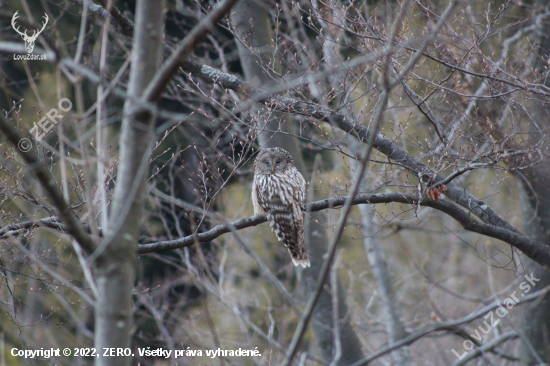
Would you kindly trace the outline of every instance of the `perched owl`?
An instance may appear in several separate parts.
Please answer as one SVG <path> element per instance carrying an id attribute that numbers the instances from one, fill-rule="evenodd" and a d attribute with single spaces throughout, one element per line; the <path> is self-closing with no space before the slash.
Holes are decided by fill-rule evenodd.
<path id="1" fill-rule="evenodd" d="M 286 150 L 279 148 L 269 148 L 260 151 L 254 163 L 254 177 L 252 193 L 255 215 L 266 215 L 272 229 L 289 251 L 293 262 L 295 266 L 301 265 L 305 267 L 310 266 L 309 258 L 304 241 L 304 222 L 305 180 L 295 166 L 292 157 Z"/>

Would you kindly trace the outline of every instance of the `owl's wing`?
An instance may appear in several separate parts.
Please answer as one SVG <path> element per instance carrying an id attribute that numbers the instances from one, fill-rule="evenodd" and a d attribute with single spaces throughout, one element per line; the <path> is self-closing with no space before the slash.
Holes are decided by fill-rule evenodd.
<path id="1" fill-rule="evenodd" d="M 253 182 L 252 189 L 252 198 L 254 210 L 254 214 L 257 215 L 265 215 L 266 213 L 260 204 L 259 198 L 258 195 L 258 188 L 256 184 L 256 183 L 255 179 Z"/>
<path id="2" fill-rule="evenodd" d="M 301 265 L 305 268 L 310 266 L 309 258 L 304 238 L 305 205 L 305 187 L 306 183 L 302 175 L 296 170 L 294 192 L 294 199 L 292 204 L 292 208 L 294 225 L 294 230 L 296 237 L 296 241 L 293 246 L 288 248 L 295 266 Z"/>

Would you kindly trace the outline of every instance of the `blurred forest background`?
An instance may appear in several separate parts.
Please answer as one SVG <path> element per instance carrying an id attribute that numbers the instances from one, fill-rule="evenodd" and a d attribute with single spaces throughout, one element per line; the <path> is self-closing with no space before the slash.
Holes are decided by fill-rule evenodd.
<path id="1" fill-rule="evenodd" d="M 550 232 L 549 98 L 550 8 L 547 1 L 329 0 L 265 1 L 238 1 L 214 27 L 207 27 L 155 102 L 151 155 L 144 154 L 144 200 L 137 224 L 139 246 L 131 297 L 130 347 L 135 355 L 126 364 L 139 365 L 550 365 L 550 312 L 547 298 Z M 121 139 L 122 122 L 132 86 L 130 80 L 136 1 L 38 0 L 5 1 L 0 1 L 0 105 L 2 118 L 32 143 L 31 151 L 40 160 L 78 221 L 96 244 L 118 223 L 111 207 L 119 177 L 123 142 L 148 152 L 146 145 Z M 10 349 L 97 348 L 98 283 L 94 266 L 100 255 L 82 248 L 59 216 L 60 207 L 49 195 L 34 166 L 0 127 L 0 365 L 89 365 L 104 362 L 91 357 L 57 357 L 52 360 L 28 360 L 10 355 Z M 238 222 L 254 215 L 250 194 L 256 150 L 277 145 L 290 151 L 308 184 L 308 202 L 344 196 L 321 210 L 308 208 L 306 234 L 312 268 L 294 268 L 287 251 L 260 217 Z M 181 41 L 218 6 L 215 1 L 158 1 L 165 17 L 165 35 L 159 58 L 165 63 Z M 26 54 L 23 41 L 11 25 L 15 11 L 22 29 L 39 29 L 47 13 L 49 20 L 32 53 L 48 55 L 48 61 L 14 61 L 14 53 Z M 65 97 L 73 106 L 39 142 L 31 129 Z M 333 260 L 304 334 L 296 334 L 327 258 Z M 203 351 L 202 355 L 168 359 L 139 356 L 138 347 Z M 206 357 L 205 349 L 258 349 L 262 357 Z M 342 205 L 359 177 L 358 192 L 364 199 L 344 216 L 345 228 L 340 236 Z M 496 305 L 514 294 L 521 300 L 497 325 Z M 225 226 L 225 234 L 199 238 L 217 225 Z M 538 279 L 525 291 L 525 275 Z M 337 251 L 327 253 L 334 241 Z"/>

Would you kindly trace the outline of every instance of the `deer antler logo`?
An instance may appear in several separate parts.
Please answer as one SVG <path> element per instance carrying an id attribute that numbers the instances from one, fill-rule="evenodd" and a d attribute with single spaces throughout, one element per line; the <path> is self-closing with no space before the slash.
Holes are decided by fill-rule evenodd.
<path id="1" fill-rule="evenodd" d="M 25 45 L 27 53 L 32 53 L 34 46 L 39 34 L 44 30 L 47 24 L 49 19 L 46 13 L 44 16 L 45 20 L 42 27 L 39 31 L 35 30 L 31 36 L 27 36 L 27 30 L 24 32 L 19 31 L 19 26 L 16 26 L 16 20 L 19 16 L 18 15 L 18 11 L 16 11 L 12 18 L 11 24 L 13 28 L 17 33 L 21 35 L 21 36 L 25 42 Z"/>

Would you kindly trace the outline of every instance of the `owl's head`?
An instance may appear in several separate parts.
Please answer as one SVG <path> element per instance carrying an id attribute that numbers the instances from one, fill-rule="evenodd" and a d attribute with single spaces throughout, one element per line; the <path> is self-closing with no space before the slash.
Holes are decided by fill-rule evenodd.
<path id="1" fill-rule="evenodd" d="M 281 148 L 275 147 L 277 148 L 268 148 L 260 151 L 254 163 L 255 173 L 266 174 L 274 174 L 282 172 L 288 167 L 286 166 L 291 166 L 294 164 L 291 155 L 285 150 Z"/>

